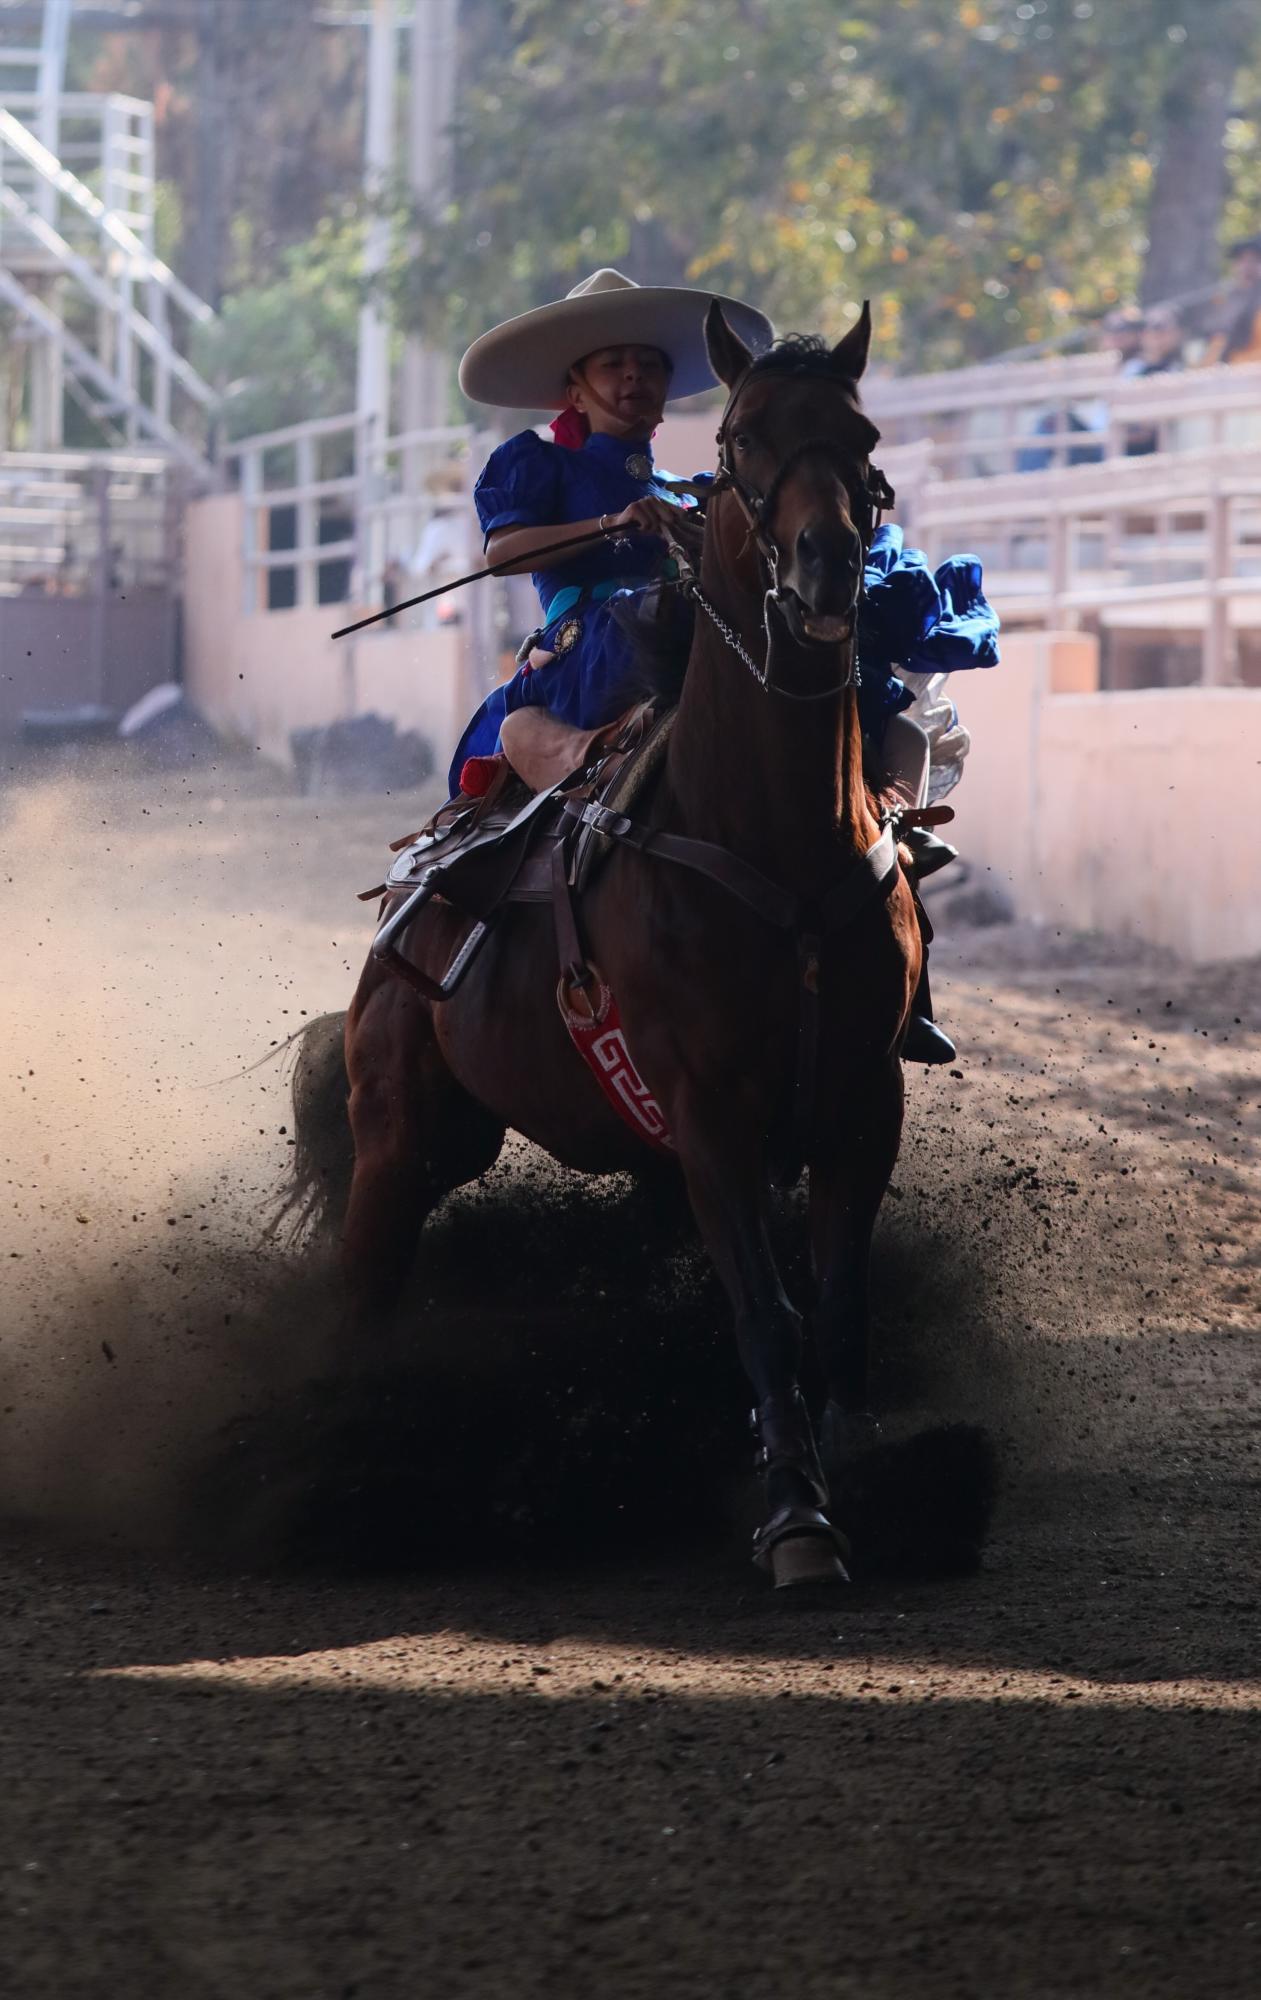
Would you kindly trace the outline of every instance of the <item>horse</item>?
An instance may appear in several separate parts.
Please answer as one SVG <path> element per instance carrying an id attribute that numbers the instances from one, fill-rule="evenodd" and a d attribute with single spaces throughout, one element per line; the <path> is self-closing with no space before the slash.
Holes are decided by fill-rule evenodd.
<path id="1" fill-rule="evenodd" d="M 868 1432 L 868 1259 L 874 1223 L 898 1153 L 904 1112 L 900 1049 L 921 967 L 921 935 L 911 888 L 865 779 L 856 690 L 856 617 L 881 481 L 869 458 L 879 435 L 858 399 L 872 332 L 869 309 L 836 344 L 792 336 L 755 359 L 713 303 L 704 325 L 711 366 L 728 393 L 700 557 L 695 630 L 666 755 L 642 815 L 654 832 L 724 850 L 725 873 L 681 868 L 617 844 L 582 899 L 581 925 L 590 960 L 616 999 L 627 1047 L 661 1108 L 694 1219 L 730 1303 L 740 1359 L 751 1388 L 764 1517 L 754 1538 L 754 1558 L 777 1586 L 846 1581 L 844 1529 L 828 1518 L 829 1490 L 803 1383 L 803 1318 L 786 1293 L 768 1231 L 774 1179 L 806 1172 L 814 1296 L 808 1318 L 829 1455 L 852 1453 Z M 340 1248 L 351 1295 L 371 1319 L 388 1318 L 400 1299 L 424 1221 L 446 1194 L 490 1169 L 511 1127 L 568 1167 L 594 1174 L 642 1171 L 646 1144 L 616 1113 L 574 1047 L 557 1004 L 557 944 L 552 912 L 523 903 L 508 906 L 460 990 L 439 1004 L 370 956 L 346 1018 L 345 1060 L 355 1161 Z M 407 957 L 431 977 L 448 963 L 467 926 L 455 910 L 433 901 L 408 932 Z M 778 924 L 731 889 L 755 877 L 800 919 Z M 870 864 L 883 836 L 884 872 L 877 883 Z"/>

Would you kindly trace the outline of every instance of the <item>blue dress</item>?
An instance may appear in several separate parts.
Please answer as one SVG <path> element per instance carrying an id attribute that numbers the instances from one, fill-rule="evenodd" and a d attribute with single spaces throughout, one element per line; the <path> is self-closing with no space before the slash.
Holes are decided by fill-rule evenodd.
<path id="1" fill-rule="evenodd" d="M 591 544 L 560 566 L 531 575 L 542 606 L 538 647 L 557 654 L 551 663 L 535 671 L 526 665 L 482 702 L 461 738 L 450 769 L 453 796 L 465 758 L 494 753 L 506 715 L 535 702 L 581 729 L 597 728 L 626 710 L 643 682 L 629 638 L 610 611 L 609 600 L 620 590 L 641 588 L 667 570 L 664 544 L 637 534 L 618 547 L 611 539 Z M 500 529 L 578 522 L 618 513 L 635 501 L 652 495 L 692 509 L 696 500 L 669 489 L 654 467 L 650 444 L 593 433 L 579 450 L 544 441 L 532 430 L 507 439 L 490 457 L 474 488 L 474 500 L 485 538 Z"/>

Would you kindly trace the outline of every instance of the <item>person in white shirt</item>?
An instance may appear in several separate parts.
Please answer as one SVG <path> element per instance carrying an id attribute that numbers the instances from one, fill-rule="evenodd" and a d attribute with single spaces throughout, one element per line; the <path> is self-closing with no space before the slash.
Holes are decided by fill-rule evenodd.
<path id="1" fill-rule="evenodd" d="M 477 517 L 467 494 L 467 472 L 454 462 L 439 465 L 424 482 L 433 499 L 433 510 L 421 533 L 407 567 L 417 593 L 477 569 L 482 559 Z M 460 599 L 456 596 L 436 599 L 436 617 L 440 624 L 460 623 Z"/>

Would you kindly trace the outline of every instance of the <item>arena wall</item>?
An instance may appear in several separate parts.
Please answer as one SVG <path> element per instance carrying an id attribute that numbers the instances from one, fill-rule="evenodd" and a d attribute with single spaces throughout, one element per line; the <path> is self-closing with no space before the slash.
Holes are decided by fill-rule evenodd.
<path id="1" fill-rule="evenodd" d="M 1006 637 L 999 669 L 957 677 L 954 694 L 974 743 L 954 799 L 958 819 L 950 834 L 964 854 L 1011 896 L 1019 914 L 1043 923 L 1124 933 L 1170 948 L 1197 962 L 1261 954 L 1261 887 L 1250 830 L 1250 806 L 1261 794 L 1261 689 L 1193 687 L 1098 693 L 1094 640 L 1080 634 L 1024 633 Z"/>
<path id="2" fill-rule="evenodd" d="M 245 612 L 241 559 L 241 506 L 234 494 L 202 499 L 189 507 L 186 526 L 185 679 L 191 700 L 221 734 L 249 745 L 277 763 L 291 763 L 290 732 L 373 711 L 429 738 L 441 766 L 477 700 L 465 654 L 465 628 L 369 630 L 348 641 L 332 642 L 330 632 L 360 615 L 360 606 L 337 604 L 252 613 Z"/>

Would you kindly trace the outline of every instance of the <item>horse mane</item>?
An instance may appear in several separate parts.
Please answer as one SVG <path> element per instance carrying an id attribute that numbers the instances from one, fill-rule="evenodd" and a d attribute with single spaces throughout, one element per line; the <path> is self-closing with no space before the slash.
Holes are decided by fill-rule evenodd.
<path id="1" fill-rule="evenodd" d="M 862 409 L 856 378 L 836 367 L 833 345 L 820 335 L 793 333 L 778 338 L 754 360 L 745 381 L 777 375 L 826 381 L 842 388 L 848 393 L 854 414 L 865 431 L 864 450 L 870 451 L 879 440 L 880 434 Z"/>
<path id="2" fill-rule="evenodd" d="M 775 372 L 826 377 L 835 381 L 848 380 L 834 366 L 831 345 L 821 335 L 792 333 L 778 338 L 754 360 L 749 371 L 749 377 Z"/>

